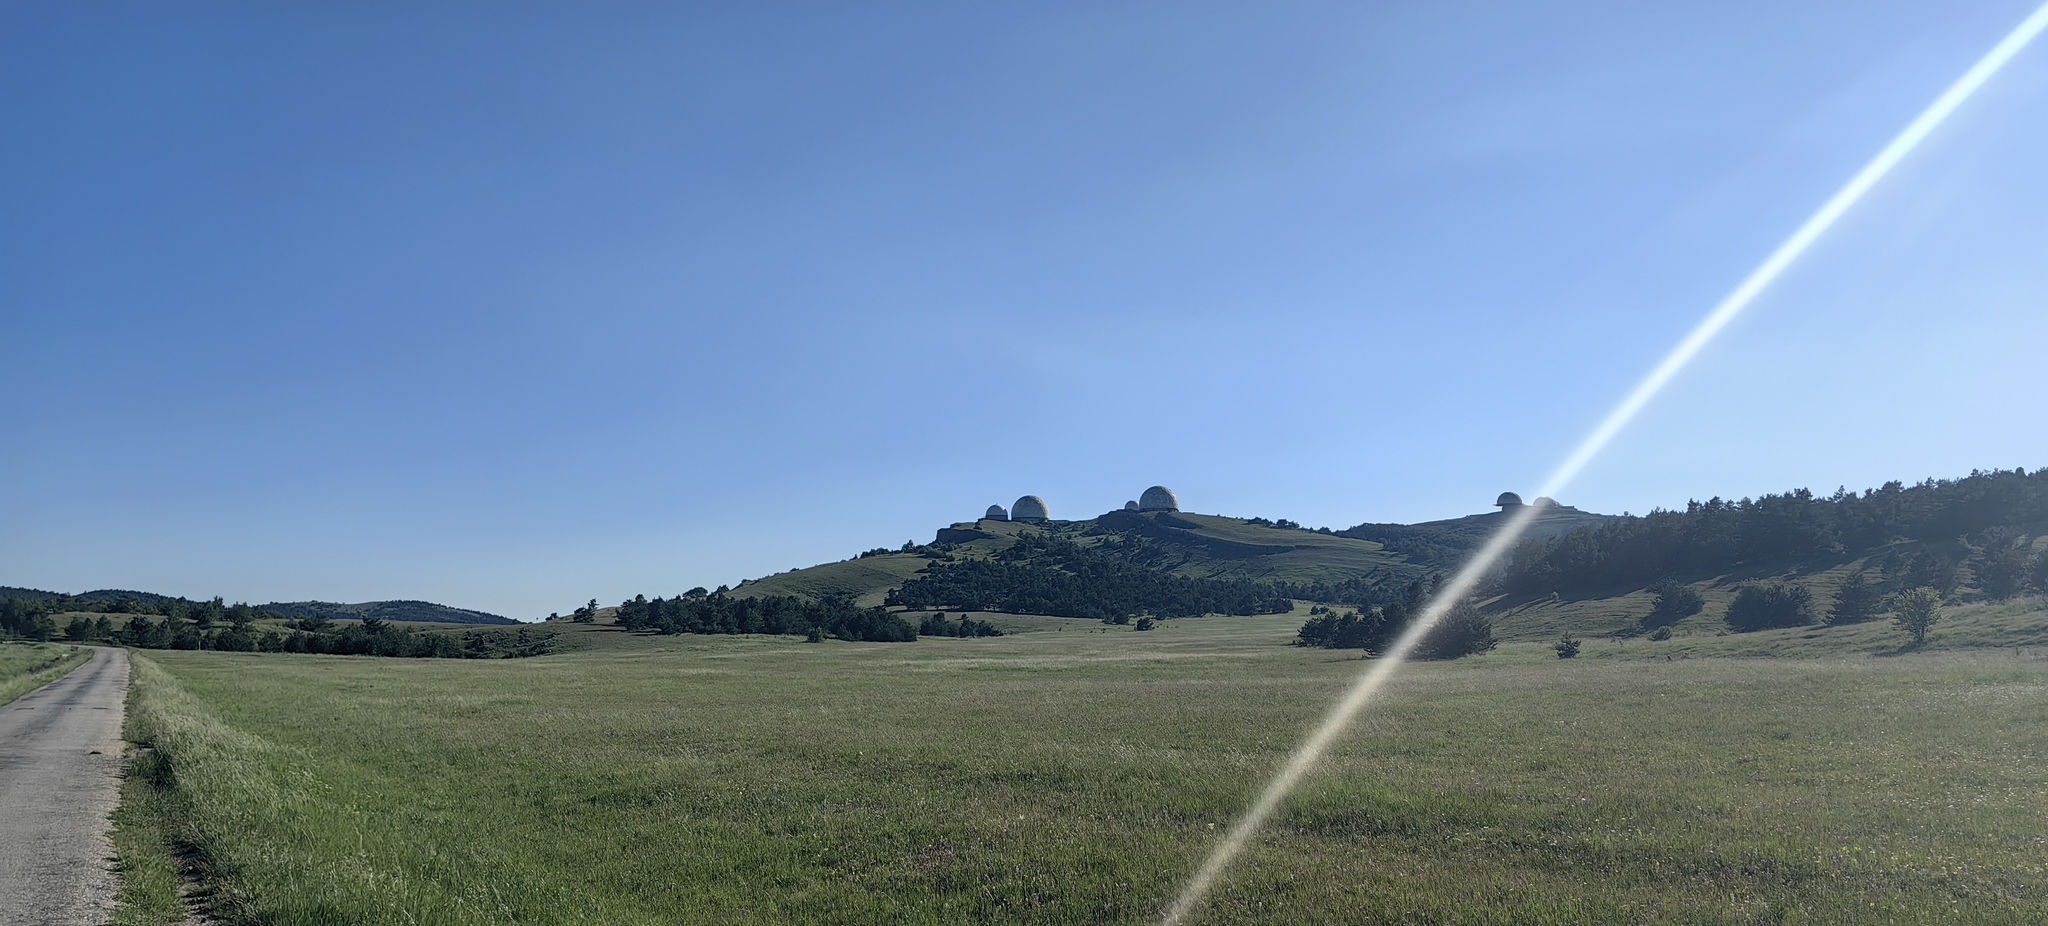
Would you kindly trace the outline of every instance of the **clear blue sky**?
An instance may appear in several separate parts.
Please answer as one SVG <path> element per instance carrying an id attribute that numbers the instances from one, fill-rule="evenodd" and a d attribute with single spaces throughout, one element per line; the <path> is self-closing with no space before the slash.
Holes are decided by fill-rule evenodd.
<path id="1" fill-rule="evenodd" d="M 1062 517 L 1091 516 L 1164 482 L 1193 510 L 1334 525 L 1456 517 L 1539 481 L 1662 352 L 1902 125 L 2030 10 L 2031 1 L 1617 3 L 702 5 L 8 3 L 0 20 L 0 583 L 66 590 L 125 587 L 235 600 L 424 598 L 531 619 L 581 603 L 715 585 L 899 543 L 1033 492 Z M 1809 486 L 1819 490 L 2048 463 L 2048 174 L 2048 46 L 2035 46 L 1963 110 L 1706 354 L 1561 500 L 1610 513 Z"/>

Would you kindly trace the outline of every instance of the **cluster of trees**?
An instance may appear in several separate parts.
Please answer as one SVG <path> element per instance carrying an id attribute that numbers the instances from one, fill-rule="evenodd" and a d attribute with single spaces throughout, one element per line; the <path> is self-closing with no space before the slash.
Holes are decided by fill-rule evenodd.
<path id="1" fill-rule="evenodd" d="M 1251 581 L 1181 577 L 1088 549 L 1064 538 L 1028 532 L 991 558 L 935 563 L 890 594 L 887 603 L 916 609 L 945 608 L 1090 618 L 1114 622 L 1148 614 L 1157 617 L 1178 617 L 1212 613 L 1243 615 L 1286 612 L 1293 606 L 1284 592 L 1274 586 Z"/>
<path id="2" fill-rule="evenodd" d="M 1735 632 L 1750 632 L 1767 629 L 1810 625 L 1814 620 L 1810 590 L 1801 585 L 1779 582 L 1759 582 L 1740 585 L 1724 619 L 1729 629 Z"/>
<path id="3" fill-rule="evenodd" d="M 45 641 L 55 638 L 59 632 L 55 622 L 51 620 L 41 602 L 20 598 L 9 597 L 0 600 L 0 638 L 22 639 Z"/>
<path id="4" fill-rule="evenodd" d="M 1298 633 L 1296 645 L 1336 649 L 1359 649 L 1376 656 L 1384 654 L 1419 615 L 1421 601 L 1403 601 L 1363 610 L 1338 611 L 1320 606 L 1311 609 L 1311 618 Z M 1418 659 L 1447 660 L 1489 651 L 1497 645 L 1491 621 L 1469 601 L 1458 601 L 1417 645 L 1413 653 Z"/>
<path id="5" fill-rule="evenodd" d="M 963 614 L 957 622 L 949 620 L 945 612 L 937 612 L 922 619 L 918 627 L 918 634 L 926 636 L 953 637 L 990 637 L 1003 635 L 1001 631 L 990 623 L 973 619 Z"/>
<path id="6" fill-rule="evenodd" d="M 155 607 L 164 613 L 107 612 L 93 619 L 77 613 L 60 630 L 53 614 L 68 612 L 76 602 L 62 598 L 0 598 L 0 636 L 128 646 L 135 648 L 305 653 L 425 658 L 487 658 L 541 655 L 552 650 L 553 634 L 535 633 L 522 626 L 516 631 L 473 631 L 460 636 L 409 629 L 377 618 L 339 623 L 320 616 L 292 618 L 240 604 L 226 606 L 220 598 L 198 603 L 175 599 L 172 607 Z M 119 622 L 106 614 L 124 615 Z"/>
<path id="7" fill-rule="evenodd" d="M 1315 606 L 1310 609 L 1310 618 L 1298 632 L 1296 645 L 1334 649 L 1357 649 L 1376 654 L 1385 652 L 1405 625 L 1405 620 L 1392 619 L 1384 608 L 1338 611 L 1322 606 Z"/>
<path id="8" fill-rule="evenodd" d="M 640 595 L 621 604 L 615 613 L 618 625 L 629 630 L 665 634 L 795 634 L 818 642 L 828 636 L 849 641 L 882 642 L 908 642 L 916 640 L 919 631 L 901 617 L 883 608 L 860 608 L 845 598 L 829 598 L 814 602 L 791 596 L 737 597 L 722 593 L 705 593 L 700 587 L 670 599 Z"/>
<path id="9" fill-rule="evenodd" d="M 1993 597 L 2006 597 L 2032 586 L 2048 592 L 2048 565 L 2027 548 L 2021 526 L 2048 521 L 2048 470 L 1980 471 L 1956 480 L 1930 480 L 1908 487 L 1896 481 L 1860 494 L 1840 490 L 1827 497 L 1803 489 L 1753 500 L 1690 502 L 1684 511 L 1662 511 L 1610 521 L 1597 528 L 1521 545 L 1499 580 L 1502 590 L 1514 593 L 1583 593 L 1642 586 L 1660 578 L 1715 575 L 1739 566 L 1777 568 L 1820 559 L 1860 556 L 1904 540 L 1936 545 L 1960 543 L 1982 592 Z M 1924 550 L 1899 565 L 1905 586 L 1929 586 L 1948 594 L 1957 587 L 1959 562 L 1937 550 Z"/>
<path id="10" fill-rule="evenodd" d="M 1823 614 L 1808 586 L 1782 581 L 1747 582 L 1739 585 L 1723 619 L 1728 631 L 1742 633 L 1819 624 L 1837 626 L 1864 623 L 1888 611 L 1918 646 L 1938 616 L 1942 595 L 1938 589 L 1925 585 L 1906 587 L 1889 596 L 1860 569 L 1850 574 L 1837 589 Z M 1698 592 L 1667 577 L 1651 587 L 1655 594 L 1651 611 L 1623 636 L 1649 631 L 1653 640 L 1669 639 L 1671 625 L 1702 610 L 1705 602 Z M 1571 659 L 1560 642 L 1559 656 Z M 1571 655 L 1578 653 L 1574 644 Z"/>
<path id="11" fill-rule="evenodd" d="M 1906 588 L 1887 596 L 1860 571 L 1851 574 L 1836 592 L 1827 615 L 1818 615 L 1811 591 L 1803 586 L 1782 582 L 1756 582 L 1740 585 L 1724 620 L 1730 631 L 1745 632 L 1774 628 L 1808 626 L 1817 622 L 1835 626 L 1863 623 L 1889 611 L 1916 646 L 1924 643 L 1927 631 L 1938 618 L 1942 596 L 1938 589 L 1925 585 Z"/>

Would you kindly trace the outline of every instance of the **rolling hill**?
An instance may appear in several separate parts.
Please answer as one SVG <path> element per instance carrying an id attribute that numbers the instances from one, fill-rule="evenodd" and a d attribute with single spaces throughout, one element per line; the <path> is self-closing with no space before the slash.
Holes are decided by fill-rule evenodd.
<path id="1" fill-rule="evenodd" d="M 960 563 L 994 559 L 1030 567 L 1036 557 L 1020 554 L 1019 539 L 1029 537 L 1073 544 L 1099 561 L 1125 564 L 1189 580 L 1262 583 L 1297 597 L 1364 604 L 1394 596 L 1410 584 L 1450 570 L 1496 526 L 1503 514 L 1493 513 L 1412 525 L 1365 524 L 1341 531 L 1302 528 L 1289 522 L 1174 511 L 1116 510 L 1091 519 L 1037 523 L 983 519 L 939 529 L 932 543 L 897 551 L 873 551 L 854 558 L 749 580 L 729 592 L 737 596 L 847 597 L 864 606 L 880 605 L 908 582 Z M 1548 539 L 1613 519 L 1609 516 L 1560 507 L 1543 510 L 1530 536 Z"/>
<path id="2" fill-rule="evenodd" d="M 1736 635 L 1717 649 L 1786 645 L 1811 649 L 1824 628 L 1831 647 L 1849 639 L 1886 634 L 1880 621 L 1858 630 L 1832 618 L 1836 593 L 1854 577 L 1880 599 L 1907 588 L 1931 586 L 1958 615 L 1982 615 L 2000 630 L 1978 642 L 1983 645 L 2048 642 L 2038 596 L 2048 583 L 2048 471 L 1993 471 L 1821 497 L 1805 490 L 1730 501 L 1715 499 L 1641 516 L 1612 516 L 1548 506 L 1480 600 L 1502 640 L 1555 640 L 1561 633 L 1628 638 L 1645 631 L 1657 583 L 1675 584 L 1700 596 L 1700 607 L 1660 629 L 1676 639 L 1704 640 L 1731 635 L 1725 618 L 1736 596 L 1749 586 L 1784 587 L 1807 597 L 1803 630 Z M 1064 609 L 1030 612 L 1093 617 L 1095 610 L 1074 603 L 1089 596 L 1158 615 L 1184 612 L 1190 601 L 1236 601 L 1234 613 L 1268 613 L 1266 604 L 1244 604 L 1243 582 L 1301 602 L 1367 608 L 1395 600 L 1412 584 L 1453 569 L 1496 529 L 1506 514 L 1490 513 L 1417 524 L 1368 523 L 1338 531 L 1304 529 L 1290 522 L 1178 512 L 1121 510 L 1084 520 L 1029 523 L 984 519 L 941 528 L 932 542 L 750 580 L 729 593 L 738 596 L 846 597 L 861 605 L 1019 613 L 1017 602 L 1066 602 Z M 1165 575 L 1197 584 L 1161 589 L 1132 570 Z"/>

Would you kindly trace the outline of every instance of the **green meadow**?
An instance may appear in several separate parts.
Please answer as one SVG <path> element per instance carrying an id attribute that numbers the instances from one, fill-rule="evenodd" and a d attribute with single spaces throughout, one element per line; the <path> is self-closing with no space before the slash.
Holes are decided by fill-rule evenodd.
<path id="1" fill-rule="evenodd" d="M 162 873 L 180 868 L 212 915 L 227 924 L 1138 923 L 1155 922 L 1212 842 L 1363 663 L 1351 654 L 1286 646 L 1301 617 L 1175 619 L 1145 634 L 1078 620 L 1014 618 L 1010 637 L 874 645 L 759 637 L 631 637 L 603 624 L 576 628 L 571 652 L 517 660 L 421 660 L 171 651 L 136 652 L 129 727 L 146 751 L 122 814 L 123 865 L 133 876 L 123 923 L 159 922 L 178 906 Z M 1954 646 L 1892 656 L 1854 643 L 1809 656 L 1754 658 L 1713 651 L 1730 638 L 1682 637 L 1663 643 L 1590 639 L 1580 659 L 1559 661 L 1542 642 L 1511 642 L 1480 658 L 1408 666 L 1209 898 L 1201 923 L 2048 923 L 2048 650 Z M 1959 614 L 1943 631 L 1966 643 L 1973 623 L 2010 615 Z M 1797 629 L 1742 636 L 1797 643 Z"/>

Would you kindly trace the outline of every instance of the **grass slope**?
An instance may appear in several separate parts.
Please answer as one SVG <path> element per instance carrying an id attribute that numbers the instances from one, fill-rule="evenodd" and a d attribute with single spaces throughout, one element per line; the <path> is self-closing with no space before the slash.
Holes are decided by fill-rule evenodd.
<path id="1" fill-rule="evenodd" d="M 931 560 L 912 554 L 894 553 L 859 558 L 793 570 L 744 583 L 730 593 L 737 597 L 788 595 L 814 600 L 836 596 L 851 597 L 862 607 L 878 607 L 888 591 L 899 586 L 926 566 Z"/>
<path id="2" fill-rule="evenodd" d="M 636 637 L 601 624 L 576 628 L 585 646 L 570 654 L 515 661 L 455 662 L 176 652 L 137 655 L 134 736 L 159 750 L 224 923 L 1136 923 L 1153 921 L 1213 840 L 1362 664 L 1344 655 L 1285 646 L 1300 617 L 1178 619 L 1145 634 L 1068 621 L 1002 638 L 872 646 L 757 637 Z M 2043 757 L 2048 755 L 2048 654 L 1986 650 L 1803 659 L 1664 658 L 1656 643 L 1593 640 L 1580 660 L 1558 661 L 1539 643 L 1510 644 L 1480 659 L 1408 667 L 1216 892 L 1202 922 L 2034 923 L 2048 921 Z"/>
<path id="3" fill-rule="evenodd" d="M 1861 652 L 1876 653 L 1895 648 L 1899 640 L 1887 614 L 1862 624 L 1834 627 L 1821 624 L 1830 609 L 1833 596 L 1854 571 L 1874 571 L 1874 557 L 1845 561 L 1795 564 L 1789 567 L 1738 572 L 1686 584 L 1703 597 L 1703 610 L 1670 626 L 1673 636 L 1699 649 L 1709 637 L 1720 641 L 1701 651 L 1758 656 Z M 1512 641 L 1554 640 L 1567 631 L 1582 636 L 1605 636 L 1628 631 L 1650 612 L 1654 597 L 1648 589 L 1617 589 L 1582 597 L 1497 597 L 1482 603 L 1501 639 Z M 1930 647 L 2048 645 L 2048 600 L 2034 594 L 2005 601 L 1987 601 L 1966 591 L 1944 607 L 1944 619 L 1929 638 Z M 1812 596 L 1815 625 L 1741 634 L 1728 634 L 1725 621 L 1728 608 L 1742 584 L 1758 580 L 1781 581 L 1807 588 Z"/>
<path id="4" fill-rule="evenodd" d="M 1320 579 L 1338 581 L 1379 571 L 1411 572 L 1420 576 L 1426 569 L 1384 551 L 1380 543 L 1295 528 L 1280 528 L 1249 523 L 1245 519 L 1184 513 L 1106 516 L 1100 526 L 1156 541 L 1163 560 L 1157 564 L 1180 576 L 1302 582 Z M 1131 530 L 1123 525 L 1136 521 L 1150 522 L 1148 529 Z"/>
<path id="5" fill-rule="evenodd" d="M 48 643 L 0 642 L 0 705 L 4 705 L 42 686 L 58 679 L 90 658 L 91 650 L 81 647 Z"/>

